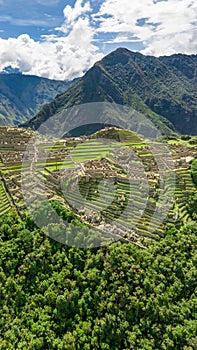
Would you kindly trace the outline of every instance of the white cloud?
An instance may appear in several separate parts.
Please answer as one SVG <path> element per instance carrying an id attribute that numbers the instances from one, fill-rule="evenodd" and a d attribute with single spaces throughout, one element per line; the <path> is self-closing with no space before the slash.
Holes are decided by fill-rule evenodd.
<path id="1" fill-rule="evenodd" d="M 95 18 L 100 23 L 97 31 L 100 33 L 118 33 L 113 42 L 118 42 L 121 34 L 125 40 L 126 35 L 129 43 L 132 34 L 135 39 L 136 37 L 141 41 L 145 48 L 142 52 L 146 54 L 158 55 L 171 54 L 176 52 L 191 53 L 196 53 L 197 49 L 196 31 L 197 29 L 197 3 L 193 0 L 168 0 L 164 1 L 144 0 L 133 0 L 129 2 L 126 0 L 105 0 Z M 144 19 L 144 23 L 137 22 Z"/>
<path id="2" fill-rule="evenodd" d="M 101 54 L 97 52 L 98 48 L 92 44 L 93 36 L 92 30 L 89 24 L 89 20 L 87 19 L 79 19 L 75 22 L 71 31 L 67 36 L 58 37 L 53 35 L 50 35 L 44 38 L 45 40 L 37 42 L 30 38 L 27 34 L 21 35 L 17 38 L 10 38 L 7 40 L 0 39 L 0 70 L 9 65 L 19 69 L 26 74 L 32 74 L 49 78 L 62 80 L 71 79 L 75 77 L 80 76 L 97 60 L 101 58 Z"/>
<path id="3" fill-rule="evenodd" d="M 64 15 L 66 24 L 71 25 L 81 16 L 88 13 L 88 12 L 92 12 L 91 11 L 90 3 L 89 2 L 85 2 L 82 0 L 77 0 L 73 8 L 69 5 L 67 5 L 64 9 Z"/>
<path id="4" fill-rule="evenodd" d="M 116 38 L 103 42 L 106 44 L 114 44 L 118 43 L 116 44 L 127 43 L 138 43 L 142 41 L 140 39 L 136 39 L 132 38 L 130 39 L 128 36 L 124 35 L 119 35 L 117 36 L 116 37 Z"/>
<path id="5" fill-rule="evenodd" d="M 66 7 L 64 13 L 66 15 L 65 22 L 60 29 L 59 37 L 58 35 L 46 35 L 42 37 L 42 40 L 38 41 L 33 40 L 29 35 L 25 34 L 19 36 L 18 38 L 0 39 L 0 70 L 10 65 L 15 68 L 19 68 L 24 74 L 32 74 L 53 79 L 69 80 L 80 76 L 98 60 L 104 55 L 98 53 L 98 47 L 93 44 L 95 30 L 91 27 L 89 19 L 85 14 L 91 10 L 88 2 L 86 5 L 82 6 L 82 1 L 77 1 L 72 14 L 71 7 L 70 10 Z M 70 29 L 65 29 L 69 21 Z M 83 18 L 80 16 L 84 14 Z"/>
<path id="6" fill-rule="evenodd" d="M 118 44 L 125 43 L 141 43 L 144 48 L 142 53 L 154 55 L 167 55 L 178 52 L 191 54 L 197 52 L 197 4 L 196 0 L 167 0 L 163 1 L 149 0 L 106 0 L 102 1 L 86 0 L 76 0 L 74 6 L 67 5 L 64 9 L 64 23 L 58 28 L 56 28 L 56 34 L 43 36 L 39 41 L 35 41 L 26 34 L 20 35 L 18 38 L 0 39 L 0 70 L 9 65 L 18 68 L 26 74 L 33 74 L 55 79 L 71 79 L 75 77 L 80 76 L 93 64 L 104 55 L 99 53 L 98 46 L 102 47 L 102 43 Z M 49 0 L 50 6 L 59 0 Z M 44 4 L 45 0 L 35 0 L 38 2 Z M 23 22 L 18 23 L 22 26 Z"/>

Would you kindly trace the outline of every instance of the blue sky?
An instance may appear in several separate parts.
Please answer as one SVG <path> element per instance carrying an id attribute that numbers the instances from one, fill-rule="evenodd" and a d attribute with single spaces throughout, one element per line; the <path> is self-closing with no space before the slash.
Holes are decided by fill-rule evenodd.
<path id="1" fill-rule="evenodd" d="M 197 52 L 197 0 L 84 0 L 27 0 L 0 0 L 0 68 L 1 72 L 7 65 L 18 68 L 25 74 L 34 74 L 54 79 L 68 80 L 81 75 L 97 61 L 106 54 L 120 46 L 147 54 L 158 56 L 171 54 L 180 52 L 190 54 Z"/>
<path id="2" fill-rule="evenodd" d="M 38 41 L 42 34 L 48 34 L 49 29 L 53 30 L 53 28 L 61 25 L 64 20 L 63 10 L 66 3 L 73 5 L 75 1 L 71 1 L 67 2 L 65 0 L 55 1 L 37 1 L 27 0 L 29 1 L 19 0 L 14 1 L 12 0 L 5 1 L 0 1 L 0 26 L 2 31 L 1 34 L 2 38 L 16 37 L 24 33 L 28 33 L 32 37 Z"/>

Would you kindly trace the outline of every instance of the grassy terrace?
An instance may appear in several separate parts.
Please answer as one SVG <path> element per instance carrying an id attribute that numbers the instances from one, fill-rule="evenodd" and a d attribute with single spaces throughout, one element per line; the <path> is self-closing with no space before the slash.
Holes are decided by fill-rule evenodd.
<path id="1" fill-rule="evenodd" d="M 179 217 L 183 222 L 187 222 L 190 217 L 190 216 L 187 210 L 187 202 L 189 198 L 196 190 L 196 188 L 192 180 L 191 174 L 191 170 L 186 170 L 182 169 L 176 171 L 177 176 L 176 179 L 175 202 L 175 207 L 178 212 L 179 216 Z"/>
<path id="2" fill-rule="evenodd" d="M 3 182 L 4 181 L 0 180 L 0 216 L 3 215 L 9 211 L 12 205 L 11 202 L 11 200 L 7 192 Z"/>
<path id="3" fill-rule="evenodd" d="M 38 157 L 35 165 L 38 171 L 37 178 L 42 180 L 46 185 L 46 189 L 49 199 L 58 195 L 67 205 L 70 201 L 76 203 L 80 208 L 81 198 L 76 191 L 69 192 L 66 200 L 63 194 L 57 192 L 57 183 L 61 168 L 71 170 L 77 165 L 81 163 L 85 165 L 87 161 L 95 160 L 108 159 L 118 173 L 121 170 L 118 166 L 118 156 L 113 158 L 109 155 L 112 153 L 117 154 L 121 148 L 126 150 L 124 157 L 127 166 L 128 163 L 127 158 L 131 148 L 136 155 L 136 159 L 130 159 L 128 164 L 135 166 L 136 162 L 140 162 L 147 171 L 151 165 L 151 171 L 158 172 L 154 166 L 152 161 L 154 157 L 150 150 L 142 140 L 134 134 L 122 131 L 121 143 L 113 140 L 100 142 L 97 138 L 104 138 L 102 133 L 98 133 L 98 137 L 80 141 L 70 140 L 53 144 L 51 141 L 42 143 L 38 145 Z M 88 183 L 83 184 L 81 190 L 85 199 L 84 204 L 94 213 L 101 213 L 103 220 L 109 223 L 117 225 L 128 233 L 134 231 L 139 235 L 156 239 L 164 235 L 164 227 L 160 222 L 159 218 L 153 216 L 155 208 L 158 208 L 157 195 L 159 188 L 157 188 L 157 180 L 153 178 L 149 180 L 149 199 L 146 204 L 146 199 L 134 183 L 130 186 L 127 181 L 119 178 L 113 191 L 107 191 L 105 186 L 101 183 L 97 188 L 90 187 Z M 2 161 L 0 164 L 0 169 L 12 196 L 18 207 L 23 207 L 23 200 L 20 193 L 21 175 L 22 150 L 18 151 L 12 144 L 7 143 L 0 147 L 0 153 Z M 189 197 L 196 189 L 192 181 L 190 171 L 186 169 L 181 170 L 177 170 L 177 180 L 176 185 L 174 209 L 172 208 L 169 214 L 170 218 L 174 221 L 175 213 L 178 213 L 178 218 L 186 222 L 189 218 L 186 203 Z M 0 215 L 9 210 L 10 206 L 9 197 L 1 180 L 0 185 L 0 196 L 1 200 L 0 209 Z M 179 153 L 181 147 L 190 147 L 188 141 L 171 140 L 168 145 L 173 147 L 173 154 Z M 131 192 L 133 201 L 128 206 L 128 199 Z M 32 199 L 38 189 L 32 187 Z M 43 162 L 45 152 L 47 155 L 47 161 Z M 11 133 L 13 143 L 14 137 L 14 128 Z M 20 142 L 16 146 L 20 148 Z M 26 149 L 24 143 L 22 148 Z M 158 156 L 160 151 L 158 147 Z M 195 147 L 191 144 L 191 148 Z"/>
<path id="4" fill-rule="evenodd" d="M 97 213 L 101 213 L 101 218 L 108 223 L 116 225 L 125 229 L 125 233 L 129 234 L 133 230 L 140 235 L 143 236 L 156 239 L 164 234 L 164 229 L 158 218 L 153 218 L 154 210 L 149 209 L 151 203 L 151 206 L 154 201 L 152 200 L 145 205 L 143 197 L 137 186 L 131 185 L 128 183 L 122 182 L 120 178 L 114 187 L 114 193 L 106 192 L 106 188 L 101 184 L 98 186 L 91 186 L 88 182 L 83 184 L 80 191 L 84 198 L 89 198 L 89 200 L 85 202 L 85 206 L 95 214 Z M 78 208 L 83 207 L 82 199 L 78 191 L 73 191 L 68 193 L 66 197 L 69 203 L 74 203 Z M 131 192 L 134 199 L 131 203 L 126 202 L 129 198 Z M 138 214 L 141 209 L 142 211 L 142 215 Z"/>
<path id="5" fill-rule="evenodd" d="M 1 175 L 2 170 L 3 166 L 1 159 L 0 160 L 0 216 L 3 215 L 9 211 L 11 206 L 11 201 L 7 192 L 2 178 Z"/>

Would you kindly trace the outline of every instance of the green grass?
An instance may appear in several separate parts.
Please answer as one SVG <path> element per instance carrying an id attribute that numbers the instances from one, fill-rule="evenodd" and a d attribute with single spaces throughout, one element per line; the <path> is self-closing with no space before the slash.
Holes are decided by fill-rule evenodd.
<path id="1" fill-rule="evenodd" d="M 191 165 L 191 174 L 193 182 L 194 182 L 195 186 L 197 186 L 197 159 L 194 159 Z"/>
<path id="2" fill-rule="evenodd" d="M 186 223 L 190 218 L 190 216 L 187 209 L 187 202 L 189 198 L 196 190 L 195 186 L 192 180 L 191 173 L 191 171 L 186 169 L 181 169 L 176 171 L 177 176 L 176 179 L 175 199 L 175 203 L 176 203 L 175 209 L 178 211 L 179 217 L 183 222 L 184 223 Z"/>
<path id="3" fill-rule="evenodd" d="M 8 198 L 9 198 L 9 196 L 6 192 L 5 188 L 1 180 L 0 181 L 0 216 L 4 215 L 5 213 L 9 211 L 11 207 L 10 202 Z"/>

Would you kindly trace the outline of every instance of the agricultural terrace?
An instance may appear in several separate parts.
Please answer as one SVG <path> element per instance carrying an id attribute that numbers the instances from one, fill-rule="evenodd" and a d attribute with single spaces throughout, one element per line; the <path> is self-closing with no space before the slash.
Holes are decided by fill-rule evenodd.
<path id="1" fill-rule="evenodd" d="M 190 164 L 196 155 L 196 143 L 180 140 L 169 140 L 168 145 L 173 157 L 173 165 L 176 176 L 176 186 L 175 193 L 171 194 L 169 185 L 169 196 L 173 195 L 174 201 L 168 217 L 164 223 L 160 223 L 159 215 L 154 216 L 154 212 L 161 213 L 162 207 L 158 200 L 160 192 L 160 174 L 155 156 L 159 157 L 161 152 L 159 142 L 155 140 L 154 155 L 147 143 L 139 136 L 127 130 L 119 130 L 115 128 L 108 128 L 98 132 L 88 138 L 84 137 L 78 138 L 67 138 L 63 140 L 42 139 L 27 150 L 27 146 L 33 135 L 33 130 L 16 128 L 0 127 L 0 215 L 4 214 L 12 205 L 22 217 L 26 212 L 21 186 L 21 171 L 24 155 L 31 161 L 34 168 L 34 177 L 29 176 L 28 185 L 30 199 L 33 203 L 38 193 L 47 193 L 48 200 L 58 200 L 67 208 L 75 213 L 81 221 L 98 228 L 108 225 L 112 230 L 116 230 L 120 237 L 133 241 L 137 236 L 141 239 L 151 238 L 158 239 L 164 235 L 166 223 L 178 223 L 190 220 L 190 215 L 187 210 L 187 200 L 196 190 L 191 174 Z M 131 182 L 128 175 L 129 169 L 132 169 Z M 144 178 L 148 182 L 143 190 Z M 133 205 L 128 205 L 130 198 Z"/>

